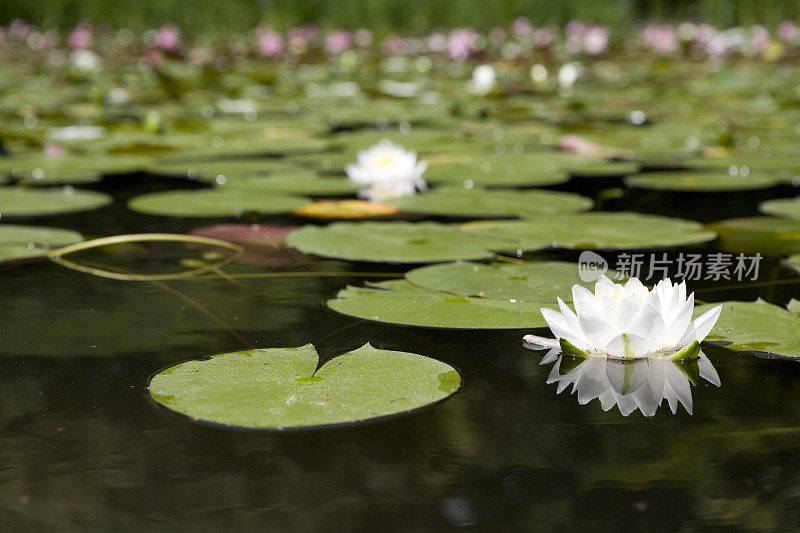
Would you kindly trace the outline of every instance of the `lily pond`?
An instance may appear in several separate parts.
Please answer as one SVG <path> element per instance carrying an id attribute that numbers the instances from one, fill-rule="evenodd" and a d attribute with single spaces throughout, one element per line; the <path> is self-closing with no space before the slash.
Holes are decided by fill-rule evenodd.
<path id="1" fill-rule="evenodd" d="M 32 51 L 19 40 L 0 45 L 0 174 L 0 289 L 3 317 L 0 344 L 0 511 L 6 524 L 24 530 L 167 529 L 179 531 L 384 529 L 413 531 L 457 527 L 563 530 L 788 530 L 800 528 L 800 408 L 793 405 L 800 386 L 800 165 L 800 74 L 794 56 L 705 58 L 665 57 L 631 51 L 565 63 L 554 57 L 456 61 L 429 53 L 380 53 L 372 47 L 285 62 L 226 50 L 205 63 L 163 50 L 127 55 L 119 36 L 108 38 L 101 63 Z M 633 357 L 643 337 L 621 337 L 620 358 L 553 348 L 522 340 L 561 337 L 548 310 L 580 306 L 602 272 L 615 283 L 636 277 L 648 287 L 670 276 L 690 333 L 682 357 Z M 359 183 L 371 156 L 382 170 L 407 157 L 412 178 L 404 189 Z M 674 290 L 628 285 L 643 295 Z"/>

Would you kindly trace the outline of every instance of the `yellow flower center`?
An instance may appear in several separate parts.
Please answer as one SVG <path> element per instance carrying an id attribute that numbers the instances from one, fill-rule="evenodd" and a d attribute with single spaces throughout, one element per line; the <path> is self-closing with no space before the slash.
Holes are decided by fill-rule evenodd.
<path id="1" fill-rule="evenodd" d="M 393 163 L 393 159 L 392 157 L 387 155 L 388 156 L 381 156 L 377 161 L 377 165 L 382 168 L 385 168 L 389 166 Z"/>

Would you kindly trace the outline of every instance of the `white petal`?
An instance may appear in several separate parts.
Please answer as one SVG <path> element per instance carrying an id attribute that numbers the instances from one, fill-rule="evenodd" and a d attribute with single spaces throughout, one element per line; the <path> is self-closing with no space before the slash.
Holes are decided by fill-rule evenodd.
<path id="1" fill-rule="evenodd" d="M 696 319 L 692 324 L 695 336 L 695 340 L 702 341 L 706 338 L 719 318 L 722 308 L 721 304 L 718 306 L 713 308 Z"/>
<path id="2" fill-rule="evenodd" d="M 552 339 L 541 337 L 534 335 L 525 335 L 523 339 L 525 343 L 532 346 L 525 346 L 532 349 L 554 348 L 559 347 L 559 343 L 557 339 Z"/>
<path id="3" fill-rule="evenodd" d="M 612 327 L 596 314 L 587 311 L 578 314 L 579 323 L 581 328 L 581 332 L 588 346 L 597 350 L 604 350 L 608 342 L 616 333 Z"/>
<path id="4" fill-rule="evenodd" d="M 555 338 L 559 339 L 562 338 L 568 341 L 580 349 L 585 349 L 584 336 L 579 332 L 571 330 L 563 316 L 556 311 L 548 308 L 541 308 L 541 312 Z"/>
<path id="5" fill-rule="evenodd" d="M 649 347 L 648 343 L 643 337 L 632 334 L 620 334 L 611 339 L 605 347 L 605 351 L 611 356 L 616 358 L 627 359 L 642 357 L 646 356 L 649 352 Z"/>
<path id="6" fill-rule="evenodd" d="M 666 330 L 663 320 L 660 314 L 656 309 L 649 305 L 644 305 L 633 319 L 626 332 L 645 338 L 651 350 L 658 350 L 663 346 Z"/>
<path id="7" fill-rule="evenodd" d="M 708 358 L 701 353 L 698 361 L 700 376 L 704 379 L 717 387 L 721 387 L 721 381 L 716 370 Z"/>

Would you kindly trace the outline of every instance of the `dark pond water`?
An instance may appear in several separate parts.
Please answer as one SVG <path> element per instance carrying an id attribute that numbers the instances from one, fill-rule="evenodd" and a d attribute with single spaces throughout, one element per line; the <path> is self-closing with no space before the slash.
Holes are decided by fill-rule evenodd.
<path id="1" fill-rule="evenodd" d="M 178 531 L 263 530 L 329 531 L 338 529 L 411 531 L 465 527 L 551 531 L 602 530 L 692 531 L 701 529 L 785 531 L 800 527 L 800 409 L 795 402 L 800 386 L 800 367 L 795 362 L 762 359 L 712 347 L 705 350 L 720 375 L 721 388 L 702 382 L 693 389 L 693 416 L 680 407 L 674 416 L 665 405 L 651 418 L 603 411 L 597 401 L 584 405 L 546 382 L 551 366 L 539 364 L 542 354 L 522 347 L 522 331 L 494 332 L 431 330 L 372 324 L 333 313 L 323 303 L 346 284 L 382 279 L 404 269 L 317 259 L 307 264 L 269 268 L 226 266 L 229 279 L 212 273 L 190 279 L 158 283 L 114 281 L 73 271 L 48 263 L 4 266 L 1 273 L 2 315 L 0 373 L 0 509 L 5 529 L 62 531 L 167 529 Z M 370 341 L 374 346 L 429 355 L 455 366 L 463 376 L 463 389 L 445 402 L 401 418 L 329 431 L 282 433 L 233 431 L 199 425 L 159 408 L 147 397 L 147 381 L 154 372 L 180 361 L 218 352 L 315 343 L 324 360 Z M 608 202 L 604 208 L 669 213 L 700 220 L 756 213 L 757 194 L 721 197 L 722 208 L 703 195 L 647 194 Z M 89 236 L 152 231 L 181 232 L 220 221 L 151 218 L 128 212 L 120 202 L 103 210 L 30 222 L 79 229 Z M 783 305 L 797 290 L 788 271 L 766 261 L 757 286 L 717 283 L 695 284 L 698 298 L 708 301 L 762 297 Z M 167 187 L 156 180 L 130 176 L 101 184 L 122 200 L 132 192 Z M 154 250 L 139 266 L 156 271 L 187 252 L 167 247 Z M 596 182 L 573 183 L 560 187 L 595 195 Z M 261 222 L 285 224 L 297 221 L 275 218 Z M 778 188 L 769 195 L 788 195 Z"/>

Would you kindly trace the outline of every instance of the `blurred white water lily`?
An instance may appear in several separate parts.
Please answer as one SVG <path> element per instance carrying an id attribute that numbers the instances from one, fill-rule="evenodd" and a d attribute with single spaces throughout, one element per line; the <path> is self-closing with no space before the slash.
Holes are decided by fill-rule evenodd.
<path id="1" fill-rule="evenodd" d="M 378 202 L 414 194 L 419 190 L 425 190 L 427 186 L 422 176 L 427 168 L 427 161 L 418 161 L 416 152 L 408 151 L 384 138 L 377 144 L 364 151 L 359 152 L 357 156 L 357 162 L 346 166 L 345 170 L 350 180 L 365 187 L 359 192 L 359 196 L 374 202 Z"/>
<path id="2" fill-rule="evenodd" d="M 669 279 L 662 280 L 650 291 L 636 278 L 632 278 L 624 285 L 614 283 L 603 275 L 596 282 L 594 293 L 579 285 L 574 285 L 572 291 L 575 313 L 559 297 L 558 302 L 560 312 L 545 308 L 540 310 L 556 340 L 529 335 L 523 339 L 533 346 L 556 349 L 573 355 L 624 359 L 651 358 L 691 359 L 697 357 L 700 347 L 699 343 L 707 336 L 718 319 L 722 306 L 715 307 L 693 321 L 694 295 L 686 296 L 685 282 L 673 284 Z"/>
<path id="3" fill-rule="evenodd" d="M 493 89 L 496 82 L 496 73 L 494 68 L 490 65 L 479 65 L 473 70 L 472 77 L 470 84 L 470 90 L 474 93 L 480 95 L 488 95 Z"/>
<path id="4" fill-rule="evenodd" d="M 672 413 L 676 415 L 678 403 L 682 404 L 689 414 L 693 413 L 691 386 L 702 378 L 716 386 L 720 386 L 720 379 L 714 367 L 704 354 L 699 353 L 697 359 L 687 362 L 680 362 L 662 358 L 637 359 L 632 361 L 597 358 L 576 358 L 556 355 L 551 352 L 546 355 L 541 364 L 547 364 L 556 361 L 547 380 L 548 384 L 557 383 L 557 394 L 572 384 L 572 394 L 577 393 L 578 403 L 584 405 L 595 399 L 599 399 L 603 410 L 607 411 L 617 405 L 622 415 L 627 416 L 638 409 L 645 416 L 653 416 L 665 399 Z"/>

